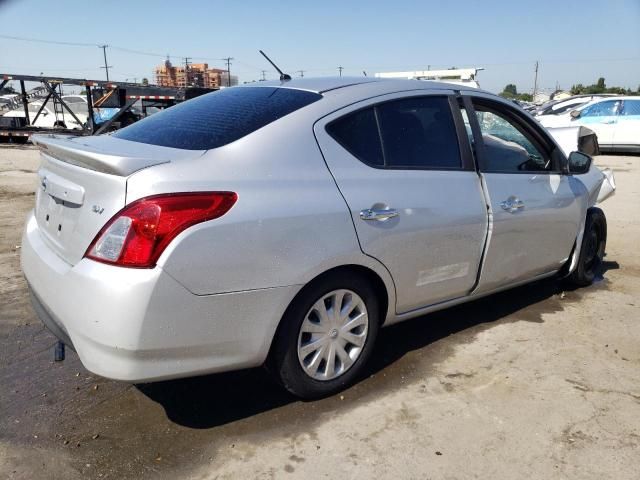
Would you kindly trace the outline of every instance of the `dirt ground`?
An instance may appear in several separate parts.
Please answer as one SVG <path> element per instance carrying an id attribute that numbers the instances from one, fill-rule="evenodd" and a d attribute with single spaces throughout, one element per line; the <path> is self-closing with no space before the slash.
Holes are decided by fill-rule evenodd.
<path id="1" fill-rule="evenodd" d="M 231 479 L 266 478 L 565 479 L 636 479 L 640 477 L 640 253 L 640 156 L 600 156 L 595 163 L 615 169 L 619 192 L 603 205 L 610 226 L 604 277 L 592 287 L 565 292 L 554 280 L 537 283 L 382 330 L 368 377 L 341 395 L 315 402 L 298 402 L 274 385 L 261 369 L 156 384 L 132 385 L 105 380 L 86 372 L 72 351 L 63 363 L 53 363 L 53 338 L 34 317 L 19 266 L 21 228 L 28 210 L 32 208 L 38 152 L 28 147 L 0 147 L 0 479 L 150 478 Z"/>

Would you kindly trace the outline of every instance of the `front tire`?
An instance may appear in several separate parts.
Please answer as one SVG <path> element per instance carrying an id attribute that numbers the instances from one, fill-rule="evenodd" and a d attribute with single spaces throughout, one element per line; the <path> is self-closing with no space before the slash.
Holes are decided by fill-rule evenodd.
<path id="1" fill-rule="evenodd" d="M 593 207 L 588 210 L 579 258 L 575 269 L 566 280 L 577 286 L 586 286 L 591 285 L 601 268 L 606 246 L 607 228 L 606 217 L 601 209 Z"/>
<path id="2" fill-rule="evenodd" d="M 296 396 L 306 399 L 322 398 L 343 390 L 356 380 L 371 355 L 380 325 L 379 302 L 371 285 L 365 278 L 352 272 L 336 272 L 320 279 L 304 288 L 286 311 L 276 338 L 271 360 L 271 367 L 277 378 L 284 387 Z"/>

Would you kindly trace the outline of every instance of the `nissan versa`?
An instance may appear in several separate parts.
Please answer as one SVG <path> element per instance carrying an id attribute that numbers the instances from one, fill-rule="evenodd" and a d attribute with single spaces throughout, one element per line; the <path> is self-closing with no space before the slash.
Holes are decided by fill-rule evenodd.
<path id="1" fill-rule="evenodd" d="M 38 315 L 60 340 L 73 347 L 88 370 L 111 379 L 144 382 L 266 365 L 284 387 L 302 398 L 316 398 L 339 391 L 356 379 L 371 356 L 380 327 L 549 276 L 564 276 L 577 285 L 589 285 L 603 257 L 606 239 L 606 216 L 594 205 L 612 192 L 614 180 L 592 165 L 590 156 L 576 151 L 567 155 L 546 130 L 520 108 L 487 92 L 441 83 L 397 79 L 301 79 L 224 89 L 183 103 L 109 135 L 93 137 L 37 136 L 42 158 L 35 208 L 27 220 L 22 247 L 22 265 Z"/>

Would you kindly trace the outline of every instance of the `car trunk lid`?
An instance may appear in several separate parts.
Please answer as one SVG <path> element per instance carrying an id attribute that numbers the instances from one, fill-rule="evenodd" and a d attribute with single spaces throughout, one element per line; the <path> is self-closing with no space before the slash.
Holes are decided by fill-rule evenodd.
<path id="1" fill-rule="evenodd" d="M 81 260 L 92 241 L 109 219 L 126 205 L 127 177 L 139 170 L 168 162 L 201 155 L 202 151 L 186 151 L 135 143 L 106 136 L 86 138 L 82 137 L 63 138 L 52 135 L 34 137 L 32 142 L 40 147 L 42 160 L 38 175 L 35 214 L 41 234 L 52 250 L 68 263 L 74 265 Z"/>

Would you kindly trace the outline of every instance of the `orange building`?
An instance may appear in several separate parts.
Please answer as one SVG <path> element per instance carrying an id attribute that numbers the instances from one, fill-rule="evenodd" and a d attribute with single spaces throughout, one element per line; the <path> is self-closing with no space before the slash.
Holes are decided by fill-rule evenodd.
<path id="1" fill-rule="evenodd" d="M 173 66 L 168 58 L 162 65 L 157 66 L 155 70 L 156 84 L 159 86 L 184 88 L 188 86 L 211 88 L 219 88 L 222 86 L 227 86 L 227 71 L 215 68 L 209 68 L 208 63 L 201 63 L 189 64 L 188 69 L 183 66 Z M 237 77 L 231 75 L 231 85 L 237 85 Z"/>

